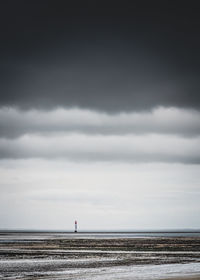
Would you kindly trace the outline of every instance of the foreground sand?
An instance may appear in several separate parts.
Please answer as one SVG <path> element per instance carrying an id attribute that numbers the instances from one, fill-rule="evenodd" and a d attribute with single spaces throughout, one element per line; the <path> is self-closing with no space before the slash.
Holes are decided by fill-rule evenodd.
<path id="1" fill-rule="evenodd" d="M 200 280 L 200 275 L 198 276 L 189 276 L 175 277 L 164 279 L 161 280 Z"/>
<path id="2" fill-rule="evenodd" d="M 21 279 L 25 280 L 40 279 L 58 279 L 62 280 L 73 279 L 122 279 L 131 280 L 138 279 L 163 279 L 166 274 L 166 279 L 183 280 L 189 279 L 194 280 L 200 280 L 200 236 L 174 237 L 131 237 L 125 234 L 120 236 L 116 235 L 74 235 L 51 233 L 46 234 L 26 233 L 4 233 L 0 235 L 0 279 Z M 173 273 L 181 277 L 169 278 L 168 275 L 173 276 Z M 183 277 L 185 275 L 192 275 Z"/>

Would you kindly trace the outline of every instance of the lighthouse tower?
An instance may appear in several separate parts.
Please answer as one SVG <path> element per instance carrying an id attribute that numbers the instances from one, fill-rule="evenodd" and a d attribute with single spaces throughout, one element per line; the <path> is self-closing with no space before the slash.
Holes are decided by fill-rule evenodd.
<path id="1" fill-rule="evenodd" d="M 77 233 L 77 221 L 75 219 L 75 231 L 73 232 Z"/>

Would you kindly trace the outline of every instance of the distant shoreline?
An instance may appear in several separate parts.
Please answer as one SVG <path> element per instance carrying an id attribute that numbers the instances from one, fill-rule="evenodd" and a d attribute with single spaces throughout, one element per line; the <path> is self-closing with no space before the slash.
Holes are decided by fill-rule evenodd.
<path id="1" fill-rule="evenodd" d="M 122 234 L 134 234 L 153 233 L 200 233 L 200 229 L 198 230 L 155 230 L 149 231 L 151 230 L 143 231 L 91 231 L 79 231 L 76 233 L 81 234 Z M 63 230 L 37 230 L 19 229 L 0 229 L 0 233 L 12 233 L 12 232 L 16 233 L 20 232 L 25 233 L 62 233 L 73 234 L 74 232 L 75 231 Z"/>
<path id="2" fill-rule="evenodd" d="M 178 277 L 180 276 L 168 278 L 162 279 L 159 280 L 200 280 L 200 275 L 185 275 L 187 276 L 182 276 Z"/>

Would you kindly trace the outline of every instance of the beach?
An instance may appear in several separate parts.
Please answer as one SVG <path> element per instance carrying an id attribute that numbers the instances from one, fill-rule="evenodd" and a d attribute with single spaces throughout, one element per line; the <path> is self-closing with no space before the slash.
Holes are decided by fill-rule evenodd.
<path id="1" fill-rule="evenodd" d="M 200 279 L 200 275 L 198 276 L 192 276 L 178 277 L 171 278 L 165 279 L 163 280 L 187 280 L 185 279 L 192 280 L 199 280 Z"/>
<path id="2" fill-rule="evenodd" d="M 112 280 L 117 279 L 134 279 L 138 280 L 147 279 L 193 279 L 195 280 L 200 279 L 200 233 L 86 233 L 44 232 L 1 232 L 0 237 L 0 279 L 21 279 L 25 280 L 42 279 L 77 279 L 95 280 L 108 279 Z"/>

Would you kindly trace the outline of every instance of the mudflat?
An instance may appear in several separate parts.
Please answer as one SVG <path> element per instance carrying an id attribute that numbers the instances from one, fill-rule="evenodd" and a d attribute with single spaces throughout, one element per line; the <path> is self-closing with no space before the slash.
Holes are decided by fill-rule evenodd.
<path id="1" fill-rule="evenodd" d="M 95 279 L 123 279 L 165 279 L 200 279 L 200 236 L 184 235 L 171 236 L 166 234 L 160 235 L 152 235 L 108 234 L 78 234 L 56 233 L 28 233 L 16 232 L 12 233 L 4 232 L 0 234 L 0 279 Z"/>
<path id="2" fill-rule="evenodd" d="M 191 276 L 177 277 L 170 278 L 166 279 L 161 279 L 164 280 L 200 280 L 200 275 L 198 276 Z"/>

